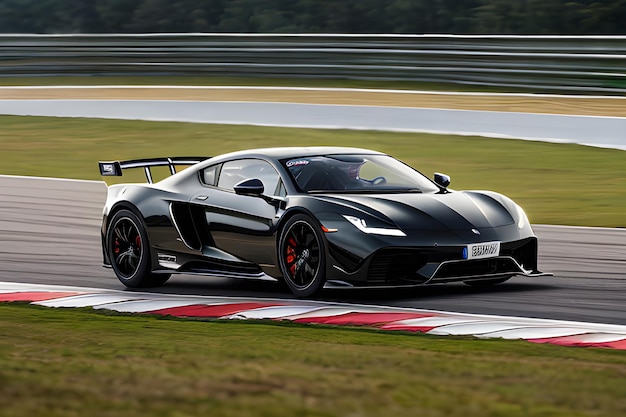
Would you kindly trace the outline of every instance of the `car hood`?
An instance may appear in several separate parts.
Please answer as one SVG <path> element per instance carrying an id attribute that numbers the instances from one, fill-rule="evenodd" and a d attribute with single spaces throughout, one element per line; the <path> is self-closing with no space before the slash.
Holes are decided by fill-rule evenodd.
<path id="1" fill-rule="evenodd" d="M 464 191 L 441 194 L 422 194 L 416 193 L 396 194 L 358 195 L 342 195 L 326 196 L 327 201 L 331 200 L 343 206 L 351 206 L 362 210 L 376 217 L 383 217 L 391 221 L 404 230 L 431 230 L 440 229 L 461 230 L 491 228 L 509 225 L 515 222 L 514 218 L 495 193 L 486 194 L 481 192 Z"/>

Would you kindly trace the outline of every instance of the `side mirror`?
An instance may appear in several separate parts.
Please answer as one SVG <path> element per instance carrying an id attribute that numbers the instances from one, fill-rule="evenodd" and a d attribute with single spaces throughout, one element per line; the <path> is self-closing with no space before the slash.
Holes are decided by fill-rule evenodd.
<path id="1" fill-rule="evenodd" d="M 434 173 L 434 182 L 442 187 L 446 188 L 450 185 L 451 179 L 448 175 L 440 173 Z"/>
<path id="2" fill-rule="evenodd" d="M 262 195 L 264 191 L 264 187 L 263 182 L 259 179 L 247 179 L 240 182 L 235 185 L 234 188 L 235 193 L 239 195 L 258 196 Z"/>

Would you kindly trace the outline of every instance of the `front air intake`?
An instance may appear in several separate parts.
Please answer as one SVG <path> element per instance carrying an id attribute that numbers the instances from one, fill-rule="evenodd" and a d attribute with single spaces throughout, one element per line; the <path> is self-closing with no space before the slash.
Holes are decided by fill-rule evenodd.
<path id="1" fill-rule="evenodd" d="M 417 274 L 418 270 L 425 265 L 428 260 L 428 255 L 417 249 L 384 249 L 377 252 L 372 259 L 369 265 L 368 272 L 368 284 L 383 284 L 388 285 L 395 284 L 410 283 L 417 284 L 425 282 L 427 278 Z"/>

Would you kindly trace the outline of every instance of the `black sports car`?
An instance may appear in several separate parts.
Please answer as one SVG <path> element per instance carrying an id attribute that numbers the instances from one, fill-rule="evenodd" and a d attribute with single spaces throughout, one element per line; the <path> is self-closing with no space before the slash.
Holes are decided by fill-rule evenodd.
<path id="1" fill-rule="evenodd" d="M 458 281 L 479 285 L 502 283 L 514 275 L 537 276 L 548 275 L 537 270 L 537 242 L 524 211 L 509 198 L 494 192 L 448 190 L 449 176 L 435 173 L 434 182 L 407 165 L 388 155 L 370 150 L 334 147 L 276 148 L 241 151 L 210 158 L 162 158 L 99 163 L 101 175 L 121 176 L 124 168 L 144 168 L 148 184 L 119 184 L 110 186 L 103 214 L 102 241 L 104 264 L 111 267 L 121 282 L 130 287 L 158 286 L 166 282 L 172 273 L 201 274 L 226 277 L 283 280 L 296 296 L 307 297 L 326 287 L 394 287 Z M 153 166 L 168 166 L 172 175 L 152 184 Z M 176 166 L 192 165 L 177 173 Z"/>

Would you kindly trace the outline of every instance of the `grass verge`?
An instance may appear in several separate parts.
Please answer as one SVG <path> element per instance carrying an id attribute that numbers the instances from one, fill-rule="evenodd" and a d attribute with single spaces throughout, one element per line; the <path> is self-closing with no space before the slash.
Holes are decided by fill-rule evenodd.
<path id="1" fill-rule="evenodd" d="M 479 340 L 419 335 L 287 324 L 180 320 L 142 316 L 124 316 L 99 313 L 85 309 L 50 309 L 21 304 L 0 304 L 0 416 L 107 416 L 122 415 L 145 416 L 383 416 L 546 416 L 620 416 L 626 414 L 626 357 L 622 351 L 568 348 L 517 341 Z"/>
<path id="2" fill-rule="evenodd" d="M 88 179 L 100 179 L 96 164 L 98 160 L 126 159 L 159 156 L 194 155 L 216 155 L 229 151 L 258 147 L 279 146 L 330 145 L 365 147 L 382 151 L 400 158 L 429 176 L 435 171 L 446 172 L 453 177 L 452 189 L 489 189 L 504 193 L 519 202 L 526 210 L 533 223 L 618 227 L 626 227 L 626 155 L 624 151 L 572 145 L 447 135 L 340 130 L 302 129 L 184 123 L 67 118 L 0 116 L 2 152 L 0 156 L 0 173 L 6 174 Z M 141 175 L 130 179 L 141 180 Z"/>

